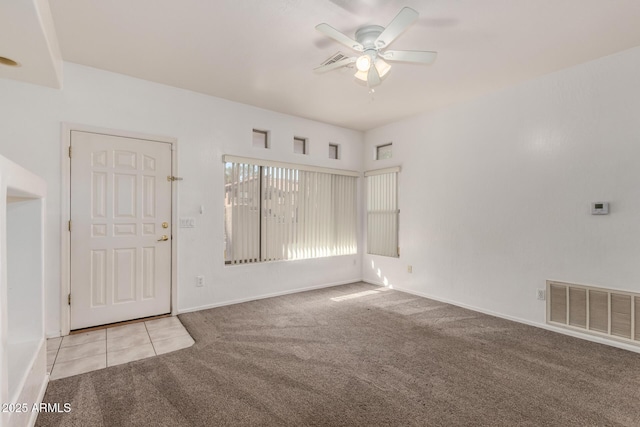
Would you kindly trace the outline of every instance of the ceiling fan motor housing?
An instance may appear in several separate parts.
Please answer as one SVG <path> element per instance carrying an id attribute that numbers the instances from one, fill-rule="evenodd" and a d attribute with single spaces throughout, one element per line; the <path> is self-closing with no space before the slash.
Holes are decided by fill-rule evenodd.
<path id="1" fill-rule="evenodd" d="M 369 25 L 360 28 L 356 31 L 355 36 L 357 41 L 364 47 L 364 51 L 371 50 L 375 50 L 384 46 L 376 46 L 376 41 L 385 28 L 381 26 L 375 25 Z"/>

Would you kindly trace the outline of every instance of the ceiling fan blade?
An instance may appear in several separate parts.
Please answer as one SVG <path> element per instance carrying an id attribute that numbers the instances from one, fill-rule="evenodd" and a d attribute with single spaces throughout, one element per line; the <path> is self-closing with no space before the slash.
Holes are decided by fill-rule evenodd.
<path id="1" fill-rule="evenodd" d="M 367 83 L 370 88 L 374 87 L 380 84 L 381 80 L 378 72 L 375 66 L 371 66 L 368 72 Z"/>
<path id="2" fill-rule="evenodd" d="M 389 50 L 384 52 L 379 52 L 378 55 L 388 61 L 397 61 L 418 63 L 427 64 L 432 64 L 435 60 L 437 56 L 437 52 L 425 51 L 397 51 Z"/>
<path id="3" fill-rule="evenodd" d="M 318 73 L 322 73 L 351 64 L 356 62 L 357 57 L 351 57 L 347 58 L 344 58 L 338 61 L 328 64 L 324 65 L 314 68 L 314 71 Z"/>
<path id="4" fill-rule="evenodd" d="M 390 44 L 413 23 L 417 20 L 419 15 L 417 11 L 408 7 L 404 7 L 398 14 L 378 37 L 375 43 L 378 48 L 384 48 Z"/>
<path id="5" fill-rule="evenodd" d="M 364 49 L 363 45 L 349 37 L 340 32 L 326 23 L 322 23 L 315 27 L 318 31 L 348 47 L 357 51 L 362 52 Z"/>

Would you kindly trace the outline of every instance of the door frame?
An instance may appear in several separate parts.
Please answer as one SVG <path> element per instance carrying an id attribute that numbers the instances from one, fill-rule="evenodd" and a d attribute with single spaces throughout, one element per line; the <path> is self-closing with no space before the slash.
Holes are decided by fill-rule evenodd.
<path id="1" fill-rule="evenodd" d="M 71 242 L 68 224 L 70 217 L 71 164 L 68 152 L 71 142 L 71 131 L 77 131 L 144 140 L 171 144 L 171 176 L 178 176 L 178 140 L 174 138 L 99 127 L 74 123 L 62 122 L 61 127 L 61 200 L 60 232 L 61 236 L 60 259 L 61 277 L 60 288 L 60 335 L 65 336 L 70 334 L 70 307 L 68 303 L 68 296 L 70 292 L 70 280 Z M 179 187 L 177 183 L 181 181 L 173 181 L 171 196 L 171 278 L 170 307 L 172 316 L 177 315 L 177 280 L 178 274 L 177 251 L 179 234 L 177 205 Z"/>

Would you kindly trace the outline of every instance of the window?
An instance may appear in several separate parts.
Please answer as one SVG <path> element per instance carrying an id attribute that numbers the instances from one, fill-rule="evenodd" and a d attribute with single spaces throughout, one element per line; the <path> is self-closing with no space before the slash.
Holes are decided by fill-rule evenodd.
<path id="1" fill-rule="evenodd" d="M 381 145 L 376 147 L 376 160 L 389 159 L 393 158 L 392 157 L 392 143 L 388 143 L 388 144 Z"/>
<path id="2" fill-rule="evenodd" d="M 225 262 L 229 264 L 251 263 L 266 261 L 314 258 L 338 255 L 355 254 L 357 249 L 357 172 L 340 171 L 276 162 L 266 161 L 230 156 L 225 156 Z"/>
<path id="3" fill-rule="evenodd" d="M 365 173 L 367 189 L 367 253 L 371 254 L 395 257 L 399 257 L 398 240 L 399 211 L 397 200 L 397 175 L 401 168 L 390 168 Z"/>
<path id="4" fill-rule="evenodd" d="M 269 148 L 268 142 L 268 131 L 265 131 L 253 129 L 253 147 L 256 148 Z"/>
<path id="5" fill-rule="evenodd" d="M 336 144 L 331 144 L 330 142 L 329 147 L 329 158 L 332 159 L 339 159 L 339 146 Z"/>
<path id="6" fill-rule="evenodd" d="M 307 139 L 298 137 L 294 137 L 294 153 L 301 154 L 308 154 L 307 147 Z"/>

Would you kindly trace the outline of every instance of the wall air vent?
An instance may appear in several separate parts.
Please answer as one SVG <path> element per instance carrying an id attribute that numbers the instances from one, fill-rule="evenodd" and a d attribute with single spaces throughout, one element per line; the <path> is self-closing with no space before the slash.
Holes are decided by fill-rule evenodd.
<path id="1" fill-rule="evenodd" d="M 640 345 L 640 294 L 630 292 L 551 281 L 547 281 L 547 311 L 546 318 L 548 324 L 563 327 L 634 344 Z"/>
<path id="2" fill-rule="evenodd" d="M 346 58 L 348 58 L 348 56 L 341 52 L 337 52 L 330 57 L 321 64 L 321 66 L 323 66 L 331 64 Z"/>

